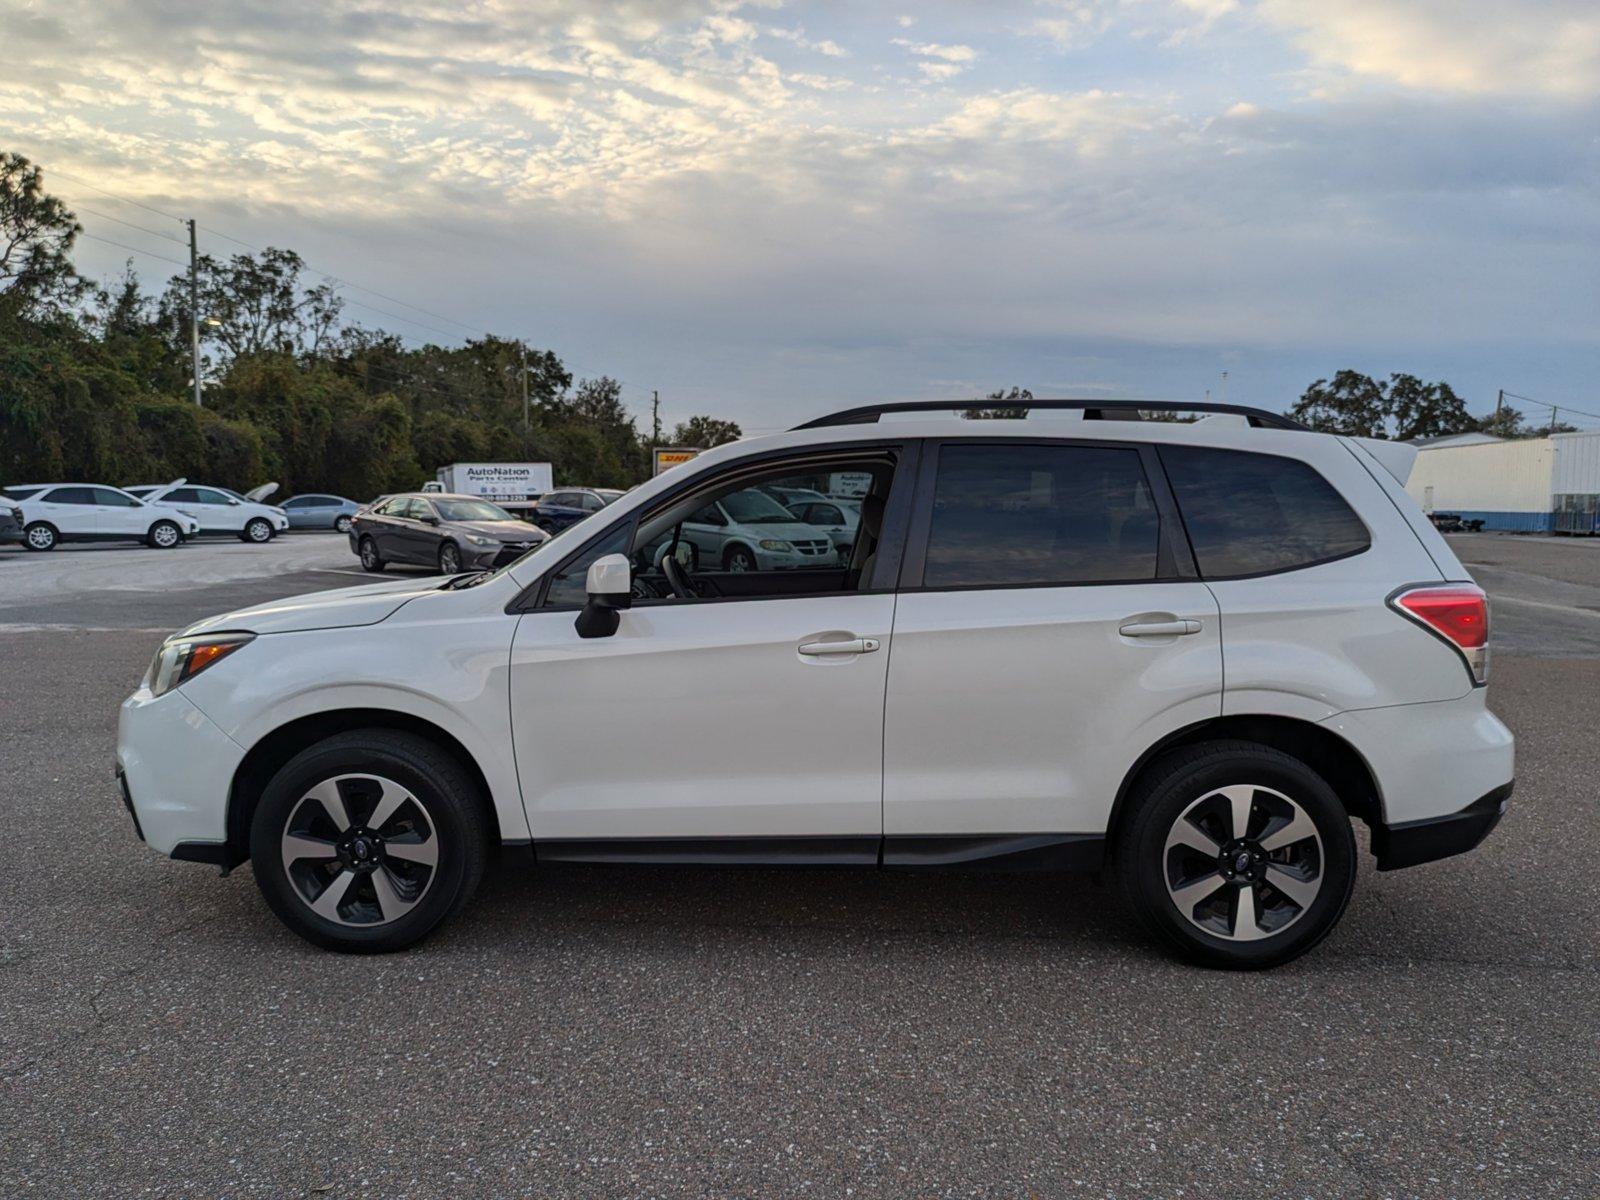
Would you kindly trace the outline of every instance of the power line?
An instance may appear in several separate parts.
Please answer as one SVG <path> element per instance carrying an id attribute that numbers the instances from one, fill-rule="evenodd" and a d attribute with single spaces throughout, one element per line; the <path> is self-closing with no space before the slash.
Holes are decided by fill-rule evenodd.
<path id="1" fill-rule="evenodd" d="M 94 234 L 83 232 L 81 236 L 126 250 L 135 253 L 143 255 L 186 268 L 188 264 L 172 258 Z"/>
<path id="2" fill-rule="evenodd" d="M 185 243 L 182 239 L 112 216 L 82 206 L 78 206 L 79 211 L 85 212 L 102 219 L 110 221 L 144 233 L 171 241 L 181 246 Z"/>

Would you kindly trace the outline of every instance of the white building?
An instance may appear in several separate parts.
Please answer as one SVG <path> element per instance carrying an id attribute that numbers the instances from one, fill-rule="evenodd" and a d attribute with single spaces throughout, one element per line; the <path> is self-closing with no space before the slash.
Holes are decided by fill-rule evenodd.
<path id="1" fill-rule="evenodd" d="M 1501 440 L 1478 434 L 1420 443 L 1417 460 L 1406 489 L 1427 513 L 1446 512 L 1484 521 L 1486 529 L 1526 532 L 1600 532 L 1600 431 L 1553 435 L 1545 438 Z"/>

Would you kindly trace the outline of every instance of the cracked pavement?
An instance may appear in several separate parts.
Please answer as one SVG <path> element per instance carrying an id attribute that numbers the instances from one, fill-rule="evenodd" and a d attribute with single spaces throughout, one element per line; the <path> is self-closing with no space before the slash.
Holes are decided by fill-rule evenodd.
<path id="1" fill-rule="evenodd" d="M 263 906 L 250 875 L 157 859 L 137 843 L 111 779 L 116 710 L 167 628 L 247 600 L 352 582 L 343 545 L 282 564 L 185 591 L 105 590 L 115 574 L 55 597 L 6 585 L 38 558 L 0 561 L 0 1070 L 0 1196 L 626 1196 L 1440 1196 L 1595 1197 L 1600 1188 L 1600 746 L 1588 725 L 1600 686 L 1600 647 L 1585 638 L 1600 591 L 1600 544 L 1505 538 L 1456 539 L 1499 603 L 1490 703 L 1520 736 L 1518 791 L 1503 825 L 1474 855 L 1380 876 L 1365 858 L 1350 913 L 1321 949 L 1275 973 L 1239 975 L 1197 971 L 1163 957 L 1095 881 L 1069 876 L 728 869 L 543 868 L 507 853 L 463 916 L 413 953 L 362 959 L 321 954 L 284 931 Z"/>

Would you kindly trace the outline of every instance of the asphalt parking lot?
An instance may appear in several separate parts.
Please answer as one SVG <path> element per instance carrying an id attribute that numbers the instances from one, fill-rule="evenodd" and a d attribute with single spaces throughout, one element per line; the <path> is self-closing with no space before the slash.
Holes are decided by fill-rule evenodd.
<path id="1" fill-rule="evenodd" d="M 357 564 L 340 537 L 296 534 L 277 542 L 0 555 L 0 1196 L 311 1196 L 1458 1196 L 1595 1197 L 1600 1189 L 1600 748 L 1591 725 L 1600 688 L 1600 543 L 1482 536 L 1452 539 L 1494 598 L 1493 706 L 1519 735 L 1518 793 L 1500 830 L 1474 855 L 1399 873 L 1362 872 L 1346 921 L 1313 955 L 1272 973 L 1240 976 L 1185 968 L 1150 947 L 1106 891 L 1079 877 L 762 870 L 542 868 L 508 854 L 462 917 L 414 952 L 368 960 L 320 954 L 270 916 L 249 875 L 156 859 L 137 843 L 111 779 L 116 713 L 165 632 L 205 614 L 276 595 L 356 583 Z"/>

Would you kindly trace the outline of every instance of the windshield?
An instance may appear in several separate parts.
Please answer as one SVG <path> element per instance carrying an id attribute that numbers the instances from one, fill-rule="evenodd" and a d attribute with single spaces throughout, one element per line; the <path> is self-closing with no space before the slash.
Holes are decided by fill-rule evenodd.
<path id="1" fill-rule="evenodd" d="M 509 512 L 487 501 L 468 499 L 434 499 L 433 502 L 443 520 L 450 521 L 511 521 L 515 519 Z"/>
<path id="2" fill-rule="evenodd" d="M 721 505 L 731 520 L 741 524 L 760 524 L 795 523 L 796 519 L 792 513 L 763 492 L 750 489 L 732 493 L 722 498 Z"/>
<path id="3" fill-rule="evenodd" d="M 215 489 L 243 503 L 252 503 L 246 497 L 231 489 L 224 487 L 219 487 Z"/>

